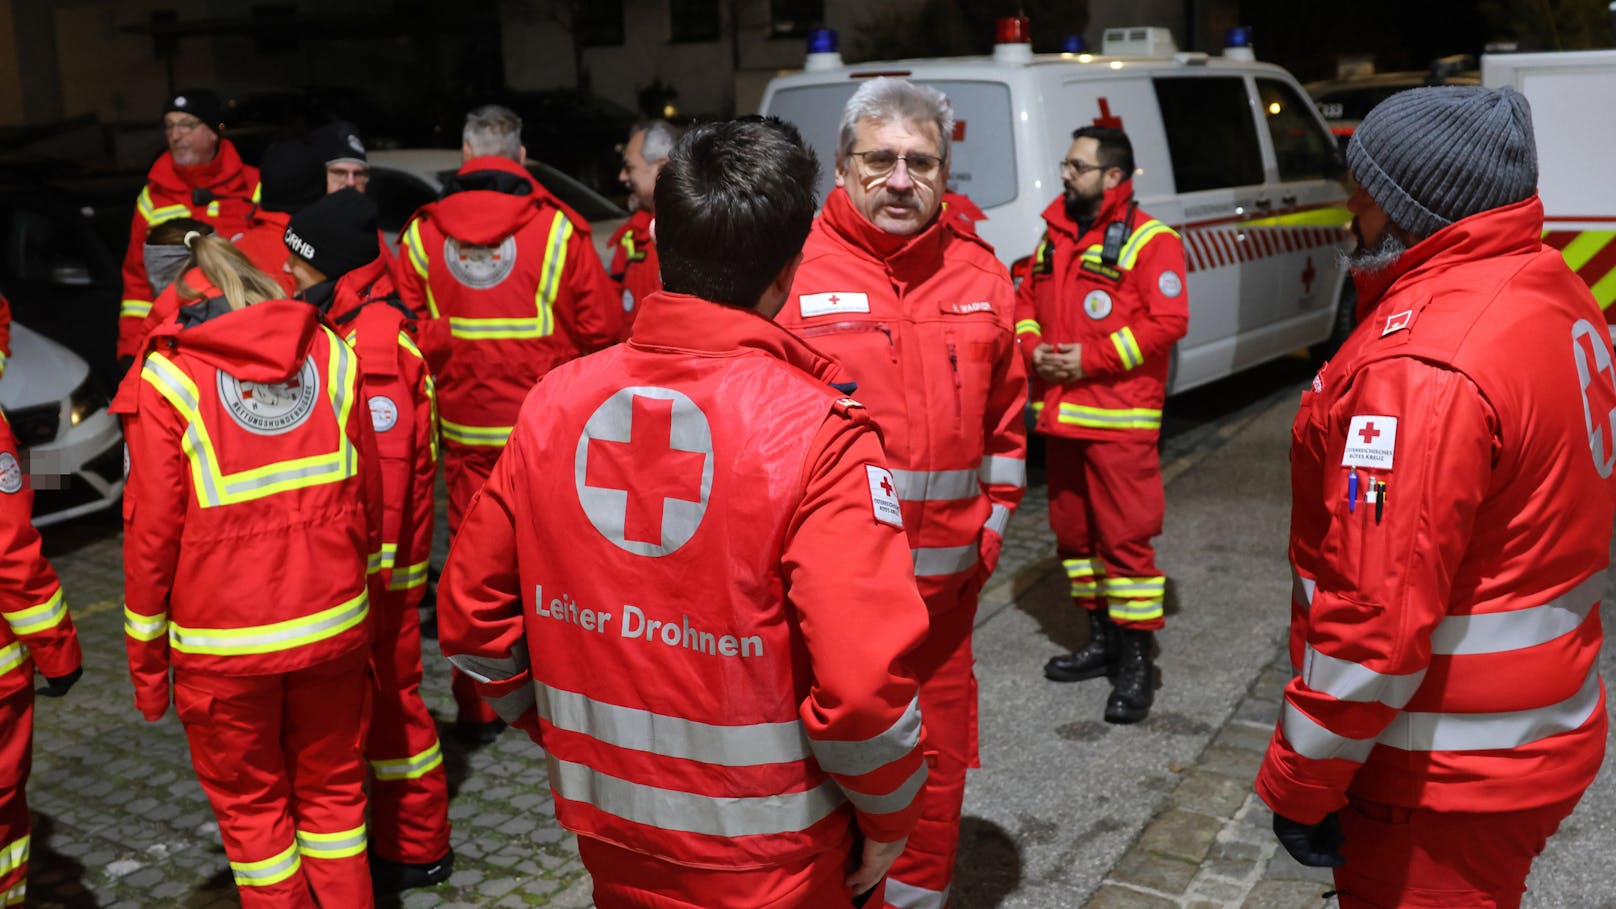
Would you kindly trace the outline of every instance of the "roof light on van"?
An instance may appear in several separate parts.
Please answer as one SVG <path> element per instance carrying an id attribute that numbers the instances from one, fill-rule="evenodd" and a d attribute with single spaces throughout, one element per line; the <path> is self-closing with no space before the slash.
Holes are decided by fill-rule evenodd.
<path id="1" fill-rule="evenodd" d="M 1227 29 L 1225 33 L 1225 45 L 1223 53 L 1224 58 L 1233 60 L 1254 61 L 1255 56 L 1252 38 L 1252 30 L 1251 26 L 1237 25 Z"/>
<path id="2" fill-rule="evenodd" d="M 1001 17 L 997 20 L 996 41 L 993 52 L 995 62 L 1017 64 L 1031 63 L 1033 57 L 1030 36 L 1030 18 L 1023 16 Z"/>
<path id="3" fill-rule="evenodd" d="M 1062 41 L 1061 52 L 1064 55 L 1075 55 L 1085 53 L 1088 49 L 1084 36 L 1073 34 L 1064 37 Z"/>
<path id="4" fill-rule="evenodd" d="M 819 71 L 843 67 L 843 61 L 839 51 L 839 35 L 835 29 L 817 29 L 810 32 L 808 39 L 807 52 L 804 65 L 804 71 Z"/>

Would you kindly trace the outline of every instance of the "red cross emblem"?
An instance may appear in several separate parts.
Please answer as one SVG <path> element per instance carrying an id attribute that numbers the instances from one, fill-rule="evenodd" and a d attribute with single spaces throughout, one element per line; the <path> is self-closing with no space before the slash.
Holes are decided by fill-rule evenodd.
<path id="1" fill-rule="evenodd" d="M 895 490 L 890 481 L 884 478 L 880 481 L 880 487 L 885 494 L 890 496 L 895 495 Z"/>
<path id="2" fill-rule="evenodd" d="M 1123 128 L 1123 121 L 1121 117 L 1112 115 L 1107 98 L 1101 97 L 1098 101 L 1100 116 L 1093 120 L 1093 125 L 1105 128 L 1114 128 L 1119 130 Z"/>
<path id="3" fill-rule="evenodd" d="M 705 514 L 714 461 L 711 430 L 704 414 L 687 396 L 668 388 L 632 387 L 619 390 L 599 406 L 586 425 L 578 443 L 575 482 L 580 504 L 593 526 L 619 547 L 640 555 L 661 556 L 677 550 L 693 537 Z"/>
<path id="4" fill-rule="evenodd" d="M 828 298 L 828 302 L 834 305 L 840 302 L 840 298 L 834 294 Z"/>
<path id="5" fill-rule="evenodd" d="M 1308 257 L 1302 275 L 1302 279 L 1304 283 L 1304 293 L 1310 293 L 1313 281 L 1316 276 L 1316 272 L 1310 257 Z"/>
<path id="6" fill-rule="evenodd" d="M 1372 444 L 1376 438 L 1383 434 L 1381 431 L 1374 428 L 1374 424 L 1370 422 L 1364 425 L 1362 429 L 1358 433 L 1366 445 Z"/>

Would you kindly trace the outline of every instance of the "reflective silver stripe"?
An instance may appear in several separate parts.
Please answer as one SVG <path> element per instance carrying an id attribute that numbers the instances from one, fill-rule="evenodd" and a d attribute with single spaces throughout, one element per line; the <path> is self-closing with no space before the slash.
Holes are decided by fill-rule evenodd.
<path id="1" fill-rule="evenodd" d="M 912 698 L 902 715 L 887 729 L 867 739 L 855 741 L 809 739 L 813 754 L 821 767 L 828 772 L 852 776 L 863 775 L 907 756 L 918 746 L 922 724 L 918 698 Z"/>
<path id="2" fill-rule="evenodd" d="M 244 479 L 226 479 L 224 490 L 227 495 L 234 495 L 273 488 L 293 481 L 309 479 L 336 474 L 344 478 L 348 475 L 348 465 L 336 460 L 322 461 L 316 463 L 293 466 Z M 379 561 L 379 555 L 374 557 Z"/>
<path id="3" fill-rule="evenodd" d="M 1432 633 L 1432 650 L 1434 654 L 1455 655 L 1494 653 L 1521 649 L 1547 642 L 1577 629 L 1603 596 L 1606 588 L 1605 572 L 1598 572 L 1565 594 L 1539 606 L 1498 613 L 1448 616 Z"/>
<path id="4" fill-rule="evenodd" d="M 288 849 L 273 857 L 259 862 L 239 863 L 233 861 L 229 863 L 236 883 L 240 886 L 267 886 L 288 878 L 301 867 L 301 857 L 297 843 L 295 842 Z"/>
<path id="5" fill-rule="evenodd" d="M 1299 755 L 1313 760 L 1342 759 L 1360 763 L 1366 760 L 1376 743 L 1374 739 L 1353 739 L 1335 734 L 1310 718 L 1287 699 L 1282 710 L 1281 726 L 1284 737 Z"/>
<path id="6" fill-rule="evenodd" d="M 973 498 L 981 494 L 978 471 L 969 469 L 959 470 L 915 471 L 893 469 L 892 472 L 900 501 L 941 501 Z"/>
<path id="7" fill-rule="evenodd" d="M 830 779 L 806 791 L 762 796 L 710 796 L 644 785 L 602 773 L 584 765 L 560 760 L 546 753 L 551 785 L 559 797 L 584 803 L 628 821 L 662 829 L 727 837 L 783 834 L 804 831 L 828 816 L 845 802 L 840 790 Z"/>
<path id="8" fill-rule="evenodd" d="M 0 675 L 10 672 L 23 664 L 29 657 L 29 651 L 19 642 L 15 642 L 0 648 Z"/>
<path id="9" fill-rule="evenodd" d="M 1307 686 L 1315 691 L 1327 694 L 1341 701 L 1362 702 L 1378 702 L 1397 709 L 1403 708 L 1417 691 L 1426 673 L 1424 669 L 1413 673 L 1397 675 L 1379 673 L 1356 663 L 1322 654 L 1309 645 L 1305 649 L 1302 679 Z"/>
<path id="10" fill-rule="evenodd" d="M 184 652 L 220 655 L 238 655 L 280 651 L 330 638 L 360 624 L 368 616 L 368 593 L 362 592 L 357 597 L 330 609 L 309 616 L 270 625 L 235 629 L 187 628 L 169 622 L 170 641 L 173 648 Z"/>
<path id="11" fill-rule="evenodd" d="M 884 900 L 887 904 L 898 909 L 943 909 L 947 902 L 950 888 L 938 891 L 909 884 L 892 877 L 887 877 Z"/>
<path id="12" fill-rule="evenodd" d="M 466 654 L 449 656 L 448 660 L 458 669 L 478 682 L 485 683 L 501 681 L 512 678 L 529 668 L 529 658 L 525 647 L 519 644 L 512 647 L 511 656 L 503 658 L 491 658 Z"/>
<path id="13" fill-rule="evenodd" d="M 923 761 L 906 780 L 891 792 L 884 794 L 873 794 L 864 792 L 845 784 L 841 787 L 847 798 L 863 813 L 871 815 L 884 815 L 899 812 L 910 806 L 923 786 L 928 775 L 928 767 Z"/>
<path id="14" fill-rule="evenodd" d="M 364 852 L 367 844 L 366 827 L 362 824 L 350 830 L 331 833 L 321 833 L 297 830 L 296 835 L 299 850 L 304 857 L 328 860 L 346 858 Z"/>
<path id="15" fill-rule="evenodd" d="M 439 742 L 434 741 L 428 748 L 414 755 L 405 758 L 386 760 L 370 760 L 369 764 L 378 780 L 390 781 L 410 779 L 418 779 L 442 764 L 442 754 Z"/>
<path id="16" fill-rule="evenodd" d="M 153 616 L 144 616 L 134 612 L 126 605 L 124 609 L 125 615 L 125 631 L 127 635 L 141 641 L 150 641 L 166 635 L 168 628 L 167 612 Z"/>
<path id="17" fill-rule="evenodd" d="M 62 591 L 59 586 L 43 603 L 13 612 L 0 614 L 16 635 L 24 635 L 40 632 L 56 626 L 66 617 L 67 611 Z"/>
<path id="18" fill-rule="evenodd" d="M 713 725 L 655 713 L 647 710 L 605 703 L 578 693 L 535 683 L 540 716 L 559 729 L 585 734 L 610 745 L 665 756 L 725 766 L 739 767 L 804 760 L 810 756 L 809 742 L 800 721 L 738 725 Z"/>
<path id="19" fill-rule="evenodd" d="M 1529 710 L 1494 713 L 1401 713 L 1379 737 L 1380 744 L 1411 751 L 1469 751 L 1513 748 L 1577 729 L 1582 726 L 1599 706 L 1601 694 L 1600 679 L 1596 667 L 1590 671 L 1578 692 L 1561 702 Z"/>
<path id="20" fill-rule="evenodd" d="M 532 685 L 523 685 L 504 696 L 484 698 L 497 715 L 508 724 L 514 724 L 528 712 L 536 707 L 536 699 Z"/>
<path id="21" fill-rule="evenodd" d="M 1302 608 L 1304 612 L 1309 609 L 1316 591 L 1316 581 L 1303 576 L 1293 564 L 1292 568 L 1293 582 L 1292 598 L 1294 603 Z"/>
<path id="22" fill-rule="evenodd" d="M 1006 532 L 1010 514 L 1009 508 L 1003 505 L 995 504 L 991 508 L 989 517 L 983 527 L 1002 537 Z"/>
<path id="23" fill-rule="evenodd" d="M 1005 485 L 1024 488 L 1026 484 L 1026 463 L 1024 459 L 994 455 L 983 457 L 979 473 L 981 482 L 992 485 Z"/>
<path id="24" fill-rule="evenodd" d="M 978 547 L 974 544 L 955 547 L 922 548 L 912 550 L 912 556 L 915 566 L 915 575 L 919 577 L 942 576 L 955 574 L 968 570 L 976 564 L 978 556 Z"/>

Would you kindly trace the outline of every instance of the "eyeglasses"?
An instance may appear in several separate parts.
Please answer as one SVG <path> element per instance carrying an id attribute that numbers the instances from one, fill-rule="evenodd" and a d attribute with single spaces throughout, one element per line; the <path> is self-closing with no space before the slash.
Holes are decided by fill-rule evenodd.
<path id="1" fill-rule="evenodd" d="M 187 119 L 165 120 L 163 126 L 165 133 L 176 132 L 183 134 L 187 134 L 204 125 L 200 119 L 192 118 Z"/>
<path id="2" fill-rule="evenodd" d="M 356 184 L 366 184 L 371 178 L 367 167 L 354 167 L 332 166 L 327 168 L 328 176 L 344 182 L 351 180 Z"/>
<path id="3" fill-rule="evenodd" d="M 860 152 L 848 152 L 860 159 L 866 172 L 871 176 L 878 177 L 890 174 L 900 161 L 904 162 L 910 175 L 924 179 L 934 176 L 939 172 L 943 159 L 936 155 L 918 153 L 898 154 L 890 150 L 883 149 Z"/>
<path id="4" fill-rule="evenodd" d="M 1107 169 L 1105 165 L 1099 164 L 1091 164 L 1078 159 L 1065 159 L 1061 161 L 1061 168 L 1063 172 L 1068 170 L 1080 177 L 1087 172 Z"/>

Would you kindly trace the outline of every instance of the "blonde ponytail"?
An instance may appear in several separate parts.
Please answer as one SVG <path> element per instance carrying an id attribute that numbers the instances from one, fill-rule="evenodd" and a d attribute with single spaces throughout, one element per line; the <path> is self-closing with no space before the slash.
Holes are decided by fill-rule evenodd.
<path id="1" fill-rule="evenodd" d="M 216 235 L 204 235 L 194 231 L 186 234 L 185 243 L 191 250 L 193 259 L 209 282 L 219 289 L 232 309 L 238 309 L 267 300 L 283 298 L 287 296 L 279 284 L 268 275 L 256 268 L 247 257 L 226 240 Z M 182 283 L 178 294 L 188 301 L 200 298 L 202 293 Z"/>

